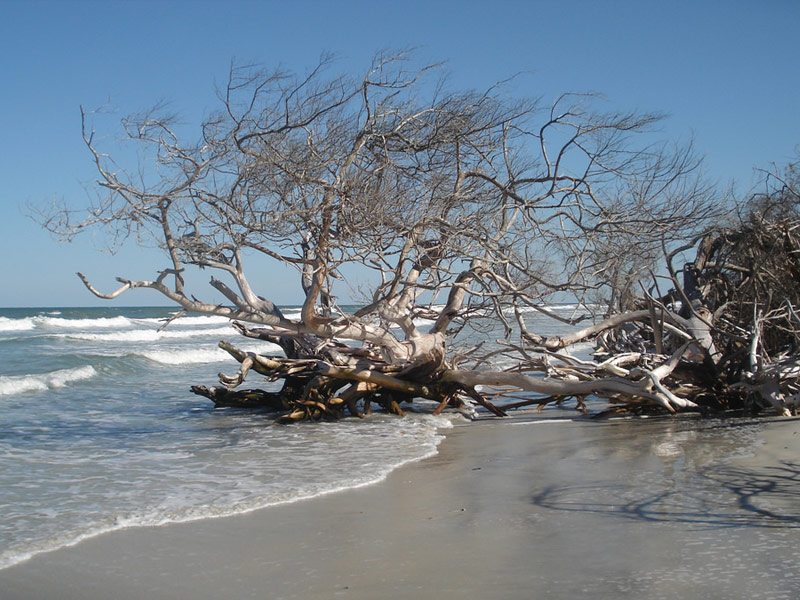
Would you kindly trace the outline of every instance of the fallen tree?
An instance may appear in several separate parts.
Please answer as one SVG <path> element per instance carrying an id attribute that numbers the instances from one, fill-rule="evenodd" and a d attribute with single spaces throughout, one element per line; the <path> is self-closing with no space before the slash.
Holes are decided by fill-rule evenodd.
<path id="1" fill-rule="evenodd" d="M 226 341 L 220 345 L 241 364 L 237 374 L 220 376 L 221 386 L 191 388 L 221 406 L 266 406 L 281 412 L 280 421 L 363 416 L 375 405 L 402 415 L 401 405 L 421 397 L 437 402 L 437 411 L 477 404 L 500 416 L 510 407 L 603 397 L 627 409 L 710 410 L 765 405 L 786 413 L 797 408 L 797 196 L 789 180 L 781 179 L 783 200 L 770 204 L 776 190 L 752 199 L 739 223 L 718 227 L 724 207 L 701 178 L 691 149 L 643 142 L 657 115 L 597 112 L 598 98 L 566 94 L 545 108 L 530 100 L 508 100 L 503 85 L 481 92 L 449 92 L 436 77 L 438 66 L 415 68 L 403 53 L 377 56 L 364 77 L 331 76 L 328 58 L 304 75 L 233 66 L 221 95 L 222 109 L 205 120 L 198 141 L 182 143 L 172 120 L 157 108 L 121 121 L 126 138 L 138 144 L 141 163 L 126 171 L 99 148 L 87 111 L 82 111 L 84 139 L 98 172 L 97 199 L 79 216 L 67 207 L 42 214 L 43 226 L 67 239 L 88 228 L 103 227 L 113 239 L 154 239 L 168 262 L 152 281 L 120 279 L 121 288 L 105 294 L 79 273 L 89 291 L 110 300 L 134 288 L 152 289 L 188 311 L 230 317 L 241 335 L 278 343 L 284 356 L 247 354 Z M 253 287 L 247 274 L 270 263 L 295 268 L 303 296 L 300 316 L 292 319 Z M 209 270 L 217 299 L 200 299 L 186 289 L 185 273 L 191 267 Z M 564 297 L 592 309 L 592 325 L 584 328 L 548 307 Z M 575 325 L 573 333 L 549 337 L 528 328 L 534 312 Z M 352 272 L 366 281 L 359 309 L 347 310 L 336 301 Z M 283 386 L 278 390 L 240 389 L 251 371 Z M 590 339 L 598 344 L 593 360 L 575 358 L 568 346 Z M 696 255 L 685 265 L 674 264 L 691 249 Z M 520 402 L 497 398 L 527 392 Z M 657 276 L 659 262 L 667 262 L 667 275 Z M 664 278 L 671 291 L 657 292 Z"/>

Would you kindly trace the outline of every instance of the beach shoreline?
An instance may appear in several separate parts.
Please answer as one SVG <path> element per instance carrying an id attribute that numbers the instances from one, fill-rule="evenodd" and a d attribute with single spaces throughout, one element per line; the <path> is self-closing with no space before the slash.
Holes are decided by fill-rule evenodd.
<path id="1" fill-rule="evenodd" d="M 3 600 L 132 598 L 417 598 L 646 597 L 653 598 L 709 597 L 748 598 L 757 590 L 762 598 L 790 598 L 797 585 L 796 561 L 800 537 L 800 516 L 792 495 L 800 490 L 797 453 L 800 446 L 800 419 L 759 419 L 698 429 L 687 421 L 590 424 L 569 419 L 545 419 L 530 410 L 506 420 L 484 419 L 448 430 L 436 456 L 397 468 L 381 483 L 229 517 L 115 531 L 31 559 L 0 571 L 0 596 Z M 680 508 L 687 498 L 669 490 L 695 482 L 696 472 L 706 477 L 728 473 L 712 503 L 704 499 L 704 508 Z M 722 462 L 704 458 L 716 447 L 722 454 L 743 440 L 757 440 L 741 457 Z M 728 556 L 747 550 L 746 563 L 731 563 Z M 647 485 L 662 494 L 655 510 Z M 751 487 L 727 485 L 743 475 Z M 775 539 L 791 550 L 778 555 Z M 776 484 L 759 491 L 758 481 Z"/>

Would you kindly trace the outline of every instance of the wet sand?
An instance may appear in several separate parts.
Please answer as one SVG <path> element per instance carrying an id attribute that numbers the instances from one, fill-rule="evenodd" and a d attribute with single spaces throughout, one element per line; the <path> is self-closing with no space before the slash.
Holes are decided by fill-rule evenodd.
<path id="1" fill-rule="evenodd" d="M 297 599 L 500 598 L 507 599 L 556 598 L 796 598 L 800 578 L 800 419 L 709 421 L 678 419 L 599 423 L 542 419 L 542 414 L 521 413 L 508 420 L 483 420 L 449 430 L 438 456 L 397 469 L 383 483 L 231 517 L 158 527 L 134 528 L 98 536 L 73 547 L 43 554 L 0 572 L 1 600 L 53 599 L 205 599 L 232 598 Z"/>

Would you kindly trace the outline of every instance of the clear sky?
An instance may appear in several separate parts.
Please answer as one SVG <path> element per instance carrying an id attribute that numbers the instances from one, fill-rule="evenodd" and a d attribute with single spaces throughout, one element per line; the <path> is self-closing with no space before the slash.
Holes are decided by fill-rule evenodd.
<path id="1" fill-rule="evenodd" d="M 84 306 L 102 303 L 87 292 L 74 273 L 82 269 L 102 289 L 113 289 L 115 276 L 150 279 L 165 265 L 154 253 L 127 246 L 118 257 L 99 253 L 99 241 L 86 234 L 70 244 L 55 241 L 24 214 L 26 202 L 45 203 L 57 197 L 79 207 L 86 202 L 84 187 L 94 181 L 93 165 L 80 137 L 79 106 L 96 107 L 108 103 L 123 115 L 165 99 L 192 124 L 216 107 L 215 82 L 224 82 L 232 58 L 302 71 L 329 50 L 340 57 L 342 68 L 362 72 L 377 49 L 417 47 L 420 61 L 447 61 L 454 88 L 482 88 L 519 72 L 530 72 L 520 93 L 551 99 L 562 92 L 598 92 L 607 96 L 610 108 L 668 112 L 663 129 L 664 137 L 685 140 L 693 136 L 710 178 L 747 189 L 753 181 L 753 168 L 791 160 L 800 141 L 800 65 L 797 52 L 800 5 L 796 0 L 592 1 L 486 0 L 308 1 L 72 1 L 0 0 L 0 266 L 0 306 Z M 299 300 L 298 283 L 281 275 L 266 282 L 265 295 L 281 304 Z M 116 301 L 120 304 L 165 304 L 155 293 L 137 289 Z"/>

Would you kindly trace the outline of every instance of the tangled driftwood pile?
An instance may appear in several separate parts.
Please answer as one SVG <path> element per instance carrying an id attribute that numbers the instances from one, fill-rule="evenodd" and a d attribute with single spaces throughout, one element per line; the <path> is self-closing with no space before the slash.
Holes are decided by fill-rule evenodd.
<path id="1" fill-rule="evenodd" d="M 610 412 L 654 410 L 694 410 L 704 412 L 771 409 L 783 415 L 796 414 L 800 405 L 800 317 L 797 307 L 800 296 L 800 221 L 795 210 L 798 198 L 787 183 L 780 193 L 751 201 L 751 210 L 735 227 L 721 228 L 702 237 L 697 243 L 673 250 L 667 257 L 668 277 L 673 286 L 667 294 L 642 293 L 630 309 L 564 336 L 546 338 L 528 331 L 523 314 L 516 314 L 524 343 L 507 352 L 529 357 L 507 371 L 463 371 L 449 367 L 443 354 L 431 353 L 432 360 L 404 366 L 390 364 L 366 345 L 356 348 L 306 335 L 277 335 L 274 329 L 250 329 L 238 323 L 241 334 L 280 343 L 286 357 L 264 357 L 238 351 L 228 343 L 220 344 L 243 365 L 235 377 L 219 376 L 226 387 L 192 389 L 223 406 L 266 406 L 286 412 L 281 421 L 343 416 L 345 409 L 357 417 L 369 412 L 373 403 L 401 415 L 400 403 L 422 397 L 439 401 L 437 410 L 474 401 L 500 416 L 509 408 L 575 400 L 581 409 L 588 395 L 605 398 L 616 405 Z M 234 391 L 250 369 L 285 384 L 279 392 L 256 390 Z M 592 339 L 596 346 L 592 361 L 579 359 L 567 352 L 570 345 Z M 523 390 L 534 392 L 531 398 L 498 406 L 489 401 Z M 676 255 L 694 248 L 695 259 L 678 270 L 673 265 Z"/>

